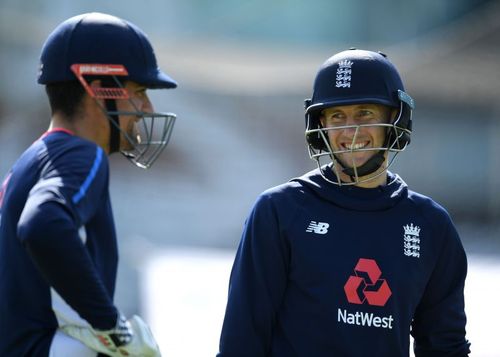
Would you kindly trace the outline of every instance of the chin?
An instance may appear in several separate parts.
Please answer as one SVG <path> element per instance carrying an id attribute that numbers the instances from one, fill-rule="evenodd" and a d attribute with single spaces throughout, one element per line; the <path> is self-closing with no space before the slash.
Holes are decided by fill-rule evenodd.
<path id="1" fill-rule="evenodd" d="M 125 142 L 120 144 L 120 150 L 129 151 L 135 148 L 128 142 Z"/>
<path id="2" fill-rule="evenodd" d="M 357 168 L 358 168 L 365 164 L 369 159 L 369 157 L 363 158 L 354 158 L 354 161 L 352 157 L 348 158 L 346 158 L 344 157 L 339 160 L 343 168 L 353 168 L 354 166 Z"/>

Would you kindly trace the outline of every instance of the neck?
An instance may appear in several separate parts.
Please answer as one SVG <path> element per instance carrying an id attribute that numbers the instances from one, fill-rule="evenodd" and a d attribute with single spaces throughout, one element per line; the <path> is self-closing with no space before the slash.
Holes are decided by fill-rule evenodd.
<path id="1" fill-rule="evenodd" d="M 105 133 L 103 133 L 103 127 L 99 128 L 99 124 L 95 122 L 96 118 L 95 117 L 82 117 L 78 116 L 71 118 L 67 118 L 60 113 L 53 113 L 48 130 L 55 130 L 60 129 L 70 131 L 75 135 L 93 142 L 102 147 L 105 152 L 109 153 L 109 141 Z"/>
<path id="2" fill-rule="evenodd" d="M 387 168 L 387 162 L 383 162 L 385 163 L 376 171 L 368 175 L 364 176 L 358 176 L 358 183 L 354 185 L 361 188 L 373 188 L 386 185 L 388 180 L 386 172 Z M 343 167 L 339 164 L 338 177 L 341 181 L 347 183 L 352 182 L 355 178 L 351 179 L 351 177 L 343 172 L 342 173 L 341 167 Z M 336 173 L 335 169 L 332 170 Z"/>
<path id="3" fill-rule="evenodd" d="M 71 132 L 75 135 L 80 136 L 81 136 L 78 129 L 77 125 L 64 119 L 61 115 L 55 114 L 54 114 L 51 119 L 49 126 L 48 131 L 51 131 L 60 129 Z"/>
<path id="4" fill-rule="evenodd" d="M 387 183 L 387 175 L 386 173 L 382 173 L 377 177 L 370 179 L 368 175 L 368 177 L 362 177 L 359 179 L 364 182 L 361 182 L 356 185 L 357 187 L 366 188 L 375 188 L 381 186 L 385 186 Z M 368 179 L 367 181 L 363 181 L 363 180 Z"/>

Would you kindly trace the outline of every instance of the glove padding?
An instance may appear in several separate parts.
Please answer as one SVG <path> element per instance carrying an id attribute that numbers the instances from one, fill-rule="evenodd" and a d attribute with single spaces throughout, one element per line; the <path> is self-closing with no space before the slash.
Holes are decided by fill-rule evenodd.
<path id="1" fill-rule="evenodd" d="M 127 321 L 123 316 L 119 317 L 116 327 L 110 330 L 103 331 L 99 330 L 95 330 L 89 327 L 85 327 L 73 325 L 65 325 L 60 328 L 64 333 L 80 341 L 90 348 L 97 352 L 103 353 L 113 357 L 162 357 L 159 348 L 147 324 L 139 317 L 139 316 L 135 315 Z"/>

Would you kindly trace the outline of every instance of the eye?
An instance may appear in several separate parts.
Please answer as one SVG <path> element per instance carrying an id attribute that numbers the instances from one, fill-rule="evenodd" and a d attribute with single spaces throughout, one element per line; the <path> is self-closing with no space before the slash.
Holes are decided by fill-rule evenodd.
<path id="1" fill-rule="evenodd" d="M 345 120 L 345 116 L 344 114 L 340 112 L 335 112 L 337 113 L 334 113 L 328 117 L 327 122 L 329 124 L 337 124 L 342 122 Z"/>
<path id="2" fill-rule="evenodd" d="M 370 110 L 361 110 L 359 114 L 360 114 L 361 117 L 370 117 L 374 115 L 374 113 Z"/>
<path id="3" fill-rule="evenodd" d="M 372 122 L 377 121 L 380 119 L 380 115 L 381 114 L 376 111 L 369 109 L 361 109 L 357 114 L 358 121 L 359 120 L 363 122 Z"/>

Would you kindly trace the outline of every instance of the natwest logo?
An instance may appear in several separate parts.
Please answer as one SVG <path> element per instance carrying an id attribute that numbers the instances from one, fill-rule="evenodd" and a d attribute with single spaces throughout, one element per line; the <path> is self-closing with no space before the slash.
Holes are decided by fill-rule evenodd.
<path id="1" fill-rule="evenodd" d="M 355 275 L 351 275 L 344 286 L 344 290 L 348 301 L 353 304 L 362 304 L 366 302 L 370 305 L 377 306 L 385 306 L 385 305 L 392 293 L 386 280 L 384 279 L 380 279 L 382 273 L 375 260 L 362 258 L 358 262 L 354 269 Z"/>

